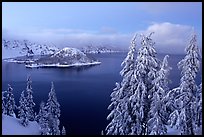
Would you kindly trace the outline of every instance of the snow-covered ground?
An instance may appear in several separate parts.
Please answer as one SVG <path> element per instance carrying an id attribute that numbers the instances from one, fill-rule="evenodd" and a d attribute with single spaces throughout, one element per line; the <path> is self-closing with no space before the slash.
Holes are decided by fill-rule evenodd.
<path id="1" fill-rule="evenodd" d="M 25 126 L 21 125 L 19 119 L 9 116 L 2 114 L 2 135 L 40 135 L 40 127 L 36 121 L 32 122 L 30 120 L 28 126 L 24 127 Z"/>
<path id="2" fill-rule="evenodd" d="M 102 63 L 100 62 L 99 62 L 95 61 L 97 62 L 87 63 L 77 63 L 68 65 L 64 65 L 57 63 L 59 64 L 36 64 L 24 65 L 28 68 L 32 68 L 47 67 L 78 67 L 82 66 L 97 65 Z"/>
<path id="3" fill-rule="evenodd" d="M 170 126 L 167 126 L 167 134 L 165 135 L 180 135 L 180 131 L 177 129 L 173 127 L 172 129 Z"/>
<path id="4" fill-rule="evenodd" d="M 59 57 L 74 56 L 78 55 L 82 56 L 86 56 L 86 54 L 85 54 L 78 49 L 76 48 L 66 47 L 61 50 L 57 52 L 53 55 L 50 57 Z"/>

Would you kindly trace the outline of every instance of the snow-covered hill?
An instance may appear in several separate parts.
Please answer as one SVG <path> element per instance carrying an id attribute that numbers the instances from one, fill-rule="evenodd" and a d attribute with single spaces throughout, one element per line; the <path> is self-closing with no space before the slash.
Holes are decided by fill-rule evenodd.
<path id="1" fill-rule="evenodd" d="M 17 57 L 22 56 L 42 55 L 46 55 L 53 54 L 59 50 L 58 48 L 52 45 L 39 44 L 31 42 L 27 40 L 21 40 L 23 41 L 17 40 L 10 40 L 2 39 L 2 59 Z"/>
<path id="2" fill-rule="evenodd" d="M 62 58 L 69 57 L 74 56 L 72 57 L 82 56 L 86 56 L 86 54 L 85 54 L 78 49 L 74 48 L 66 47 L 61 50 L 57 52 L 53 55 L 50 57 L 57 57 Z"/>
<path id="3" fill-rule="evenodd" d="M 76 66 L 93 65 L 99 64 L 101 63 L 97 61 L 93 59 L 92 59 L 78 49 L 74 48 L 72 48 L 66 47 L 52 55 L 44 57 L 41 58 L 35 61 L 34 63 L 26 65 L 26 67 L 65 67 Z"/>
<path id="4" fill-rule="evenodd" d="M 29 121 L 28 126 L 25 127 L 21 124 L 20 123 L 19 119 L 9 116 L 2 114 L 2 135 L 40 135 L 40 127 L 36 121 L 33 122 Z"/>

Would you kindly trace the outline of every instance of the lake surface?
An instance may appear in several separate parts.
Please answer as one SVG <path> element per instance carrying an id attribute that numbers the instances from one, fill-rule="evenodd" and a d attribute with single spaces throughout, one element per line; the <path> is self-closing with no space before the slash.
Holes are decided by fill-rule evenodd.
<path id="1" fill-rule="evenodd" d="M 61 106 L 61 115 L 60 119 L 61 125 L 65 126 L 68 135 L 92 135 L 101 134 L 101 131 L 105 129 L 107 125 L 110 121 L 105 120 L 110 111 L 106 109 L 110 103 L 110 95 L 114 87 L 115 89 L 115 82 L 120 82 L 121 80 L 119 73 L 122 69 L 121 64 L 125 57 L 126 57 L 127 53 L 113 53 L 111 54 L 99 54 L 93 55 L 94 57 L 102 62 L 100 65 L 90 67 L 80 68 L 35 68 L 33 69 L 27 68 L 22 64 L 2 62 L 2 90 L 7 90 L 7 84 L 10 84 L 12 86 L 15 99 L 17 106 L 18 104 L 19 98 L 22 91 L 26 89 L 26 79 L 28 75 L 31 75 L 34 100 L 35 104 L 36 102 L 35 112 L 39 113 L 38 112 L 39 105 L 41 101 L 46 102 L 48 97 L 48 92 L 50 92 L 51 85 L 51 81 L 54 82 L 57 99 Z M 180 81 L 180 72 L 177 67 L 177 63 L 185 56 L 183 55 L 170 55 L 169 64 L 172 68 L 171 72 L 169 77 L 172 82 L 169 86 L 172 88 L 178 86 Z M 200 84 L 202 75 L 200 70 L 196 79 L 196 83 Z M 159 54 L 157 58 L 163 59 L 164 54 Z"/>

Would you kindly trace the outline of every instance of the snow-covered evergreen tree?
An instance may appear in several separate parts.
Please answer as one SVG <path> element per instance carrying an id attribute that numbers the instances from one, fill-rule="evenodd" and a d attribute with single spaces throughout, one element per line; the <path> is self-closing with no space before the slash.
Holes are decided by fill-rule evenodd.
<path id="1" fill-rule="evenodd" d="M 199 86 L 198 95 L 198 102 L 197 109 L 198 115 L 196 116 L 198 116 L 197 120 L 198 124 L 197 122 L 198 127 L 202 126 L 202 82 Z"/>
<path id="2" fill-rule="evenodd" d="M 35 111 L 34 116 L 34 121 L 38 121 L 37 117 L 37 113 Z"/>
<path id="3" fill-rule="evenodd" d="M 167 126 L 168 122 L 168 118 L 170 114 L 170 112 L 172 111 L 168 110 L 168 106 L 167 105 L 169 104 L 167 104 L 169 100 L 167 100 L 166 96 L 169 91 L 169 89 L 168 85 L 170 81 L 168 77 L 170 73 L 171 67 L 169 67 L 168 62 L 169 55 L 166 55 L 164 58 L 162 63 L 161 64 L 161 69 L 157 72 L 157 76 L 155 80 L 153 82 L 155 86 L 154 86 L 153 90 L 155 90 L 158 92 L 155 94 L 158 94 L 160 98 L 161 102 L 161 107 L 162 107 L 160 112 L 161 114 L 162 120 Z M 155 93 L 154 91 L 153 93 Z"/>
<path id="4" fill-rule="evenodd" d="M 133 90 L 131 86 L 134 81 L 134 75 L 133 75 L 135 64 L 134 54 L 135 54 L 136 39 L 136 35 L 135 35 L 132 40 L 131 43 L 127 57 L 124 60 L 121 65 L 123 65 L 124 66 L 120 73 L 123 78 L 123 79 L 121 83 L 122 84 L 116 83 L 116 87 L 113 91 L 111 95 L 111 103 L 108 107 L 109 110 L 111 110 L 110 114 L 108 115 L 107 120 L 112 119 L 111 121 L 106 128 L 106 134 L 109 135 L 121 135 L 128 134 L 130 131 L 130 121 L 128 121 L 130 117 L 128 108 L 129 106 L 129 97 L 133 91 L 131 90 Z"/>
<path id="5" fill-rule="evenodd" d="M 199 55 L 199 49 L 197 45 L 196 35 L 194 33 L 191 40 L 190 39 L 190 44 L 186 47 L 185 52 L 186 50 L 186 55 L 178 64 L 179 69 L 181 69 L 181 74 L 180 87 L 179 85 L 177 96 L 173 97 L 175 98 L 175 105 L 174 105 L 176 113 L 174 111 L 170 118 L 171 120 L 171 124 L 176 118 L 176 124 L 179 128 L 182 135 L 194 135 L 194 128 L 196 115 L 194 110 L 196 106 L 195 107 L 196 98 L 197 86 L 195 82 L 195 78 L 200 66 Z"/>
<path id="6" fill-rule="evenodd" d="M 122 123 L 120 123 L 121 118 L 120 120 L 121 113 L 119 112 L 123 111 L 118 107 L 119 101 L 118 93 L 120 89 L 120 84 L 116 82 L 116 88 L 114 88 L 112 94 L 111 93 L 112 100 L 111 98 L 112 103 L 108 106 L 108 109 L 112 110 L 111 113 L 107 116 L 107 120 L 111 120 L 109 119 L 113 118 L 112 120 L 106 128 L 107 132 L 107 135 L 118 135 L 119 133 L 118 129 L 119 129 Z"/>
<path id="7" fill-rule="evenodd" d="M 5 98 L 4 93 L 5 95 L 6 91 L 2 91 L 2 114 L 5 114 L 5 108 L 6 110 L 5 102 Z"/>
<path id="8" fill-rule="evenodd" d="M 132 110 L 131 115 L 132 113 L 133 120 L 131 129 L 131 133 L 128 133 L 132 135 L 137 135 L 141 134 L 142 130 L 142 125 L 141 127 L 142 121 L 142 117 L 144 117 L 144 113 L 143 109 L 145 109 L 140 105 L 144 102 L 141 102 L 143 101 L 137 98 L 140 98 L 145 95 L 141 92 L 146 93 L 146 89 L 147 90 L 143 82 L 141 82 L 143 81 L 139 82 L 136 89 L 134 93 L 130 98 L 130 100 L 129 98 L 131 104 Z"/>
<path id="9" fill-rule="evenodd" d="M 5 103 L 5 114 L 11 116 L 16 117 L 14 111 L 16 108 L 14 97 L 13 93 L 11 92 L 13 91 L 12 87 L 8 84 L 8 89 L 6 93 L 8 94 L 6 94 Z"/>
<path id="10" fill-rule="evenodd" d="M 34 109 L 35 104 L 33 100 L 33 93 L 31 85 L 32 82 L 31 79 L 30 75 L 27 79 L 27 86 L 26 90 L 27 96 L 26 97 L 27 101 L 28 105 L 27 103 L 28 111 L 28 119 L 31 121 L 35 120 L 34 119 L 34 112 L 33 107 Z"/>
<path id="11" fill-rule="evenodd" d="M 132 116 L 135 120 L 133 126 L 132 124 L 132 129 L 131 134 L 141 135 L 145 135 L 149 134 L 148 128 L 148 124 L 147 124 L 151 117 L 150 113 L 153 94 L 155 91 L 155 83 L 153 82 L 157 77 L 157 72 L 159 71 L 160 67 L 160 62 L 156 57 L 156 51 L 154 47 L 154 43 L 151 38 L 152 33 L 149 34 L 151 35 L 147 36 L 142 35 L 142 40 L 141 44 L 142 46 L 138 51 L 136 62 L 136 66 L 134 72 L 135 78 L 137 81 L 135 85 L 136 89 L 132 96 L 130 97 L 131 103 L 132 113 L 131 111 Z"/>
<path id="12" fill-rule="evenodd" d="M 169 88 L 168 87 L 168 81 L 169 83 L 168 77 L 167 77 L 171 68 L 168 65 L 168 63 L 167 58 L 170 56 L 166 55 L 163 60 L 161 67 L 161 68 L 157 73 L 157 78 L 153 81 L 154 85 L 153 92 L 153 96 L 150 111 L 150 116 L 151 114 L 152 118 L 150 118 L 148 122 L 149 134 L 159 135 L 166 134 L 167 130 L 166 126 L 168 118 L 168 115 L 166 109 L 166 104 L 165 98 L 164 98 Z"/>
<path id="13" fill-rule="evenodd" d="M 163 60 L 162 65 L 161 63 L 161 68 L 157 73 L 157 78 L 155 79 L 155 83 L 158 84 L 159 84 L 159 85 L 165 92 L 166 94 L 169 90 L 168 84 L 171 82 L 168 77 L 170 73 L 170 70 L 173 68 L 169 67 L 168 62 L 169 55 L 166 55 Z"/>
<path id="14" fill-rule="evenodd" d="M 50 131 L 48 123 L 49 118 L 48 120 L 48 115 L 44 101 L 43 103 L 42 101 L 40 105 L 39 114 L 37 116 L 38 122 L 40 126 L 41 135 L 48 135 L 50 134 L 49 130 Z"/>
<path id="15" fill-rule="evenodd" d="M 196 103 L 195 112 L 196 116 L 195 121 L 195 130 L 194 128 L 195 134 L 202 134 L 202 82 L 199 86 L 198 90 L 196 96 L 197 94 L 196 99 Z"/>
<path id="16" fill-rule="evenodd" d="M 151 103 L 150 115 L 153 116 L 149 119 L 147 125 L 148 123 L 148 132 L 149 130 L 148 134 L 158 135 L 162 135 L 166 133 L 167 131 L 167 129 L 165 123 L 163 114 L 165 113 L 165 108 L 164 110 L 162 99 L 164 99 L 159 96 L 164 96 L 161 94 L 164 94 L 164 90 L 159 86 L 157 90 L 153 93 L 152 104 Z"/>
<path id="17" fill-rule="evenodd" d="M 66 131 L 64 125 L 61 132 L 61 135 L 66 135 Z"/>
<path id="18" fill-rule="evenodd" d="M 133 38 L 131 47 L 127 57 L 123 62 L 124 67 L 120 73 L 123 78 L 121 84 L 116 83 L 116 87 L 111 95 L 112 99 L 111 98 L 112 103 L 107 107 L 113 111 L 109 114 L 107 118 L 112 118 L 112 120 L 109 124 L 106 129 L 106 134 L 111 135 L 146 135 L 150 133 L 148 126 L 148 121 L 153 117 L 150 112 L 151 110 L 152 102 L 158 98 L 153 98 L 153 93 L 155 92 L 157 83 L 163 88 L 167 90 L 167 83 L 166 72 L 169 68 L 165 61 L 163 65 L 163 69 L 160 73 L 164 74 L 164 76 L 160 78 L 159 82 L 153 82 L 157 77 L 157 72 L 161 69 L 161 65 L 160 61 L 156 57 L 156 52 L 154 48 L 154 43 L 151 38 L 152 33 L 148 36 L 142 36 L 142 43 L 141 41 L 142 47 L 138 51 L 137 57 L 135 62 L 134 56 L 135 46 L 135 37 Z M 166 85 L 160 85 L 160 83 L 165 83 Z"/>
<path id="19" fill-rule="evenodd" d="M 29 121 L 28 120 L 28 113 L 27 100 L 24 95 L 24 91 L 22 91 L 19 101 L 20 106 L 18 107 L 19 111 L 18 115 L 20 118 L 20 122 L 23 126 L 27 126 Z"/>
<path id="20" fill-rule="evenodd" d="M 101 134 L 102 135 L 104 135 L 104 131 L 102 129 Z"/>
<path id="21" fill-rule="evenodd" d="M 49 93 L 47 102 L 46 106 L 48 115 L 48 123 L 50 131 L 49 132 L 50 135 L 60 135 L 60 131 L 59 127 L 60 121 L 59 122 L 60 112 L 60 104 L 58 103 L 55 91 L 53 81 L 51 84 L 51 91 Z"/>

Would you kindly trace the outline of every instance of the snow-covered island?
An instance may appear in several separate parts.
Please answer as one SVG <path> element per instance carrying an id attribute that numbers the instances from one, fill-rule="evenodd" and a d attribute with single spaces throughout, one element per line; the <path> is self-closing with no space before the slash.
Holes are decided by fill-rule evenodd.
<path id="1" fill-rule="evenodd" d="M 97 65 L 102 63 L 98 61 L 89 57 L 84 53 L 79 50 L 80 49 L 66 47 L 61 50 L 52 55 L 51 55 L 44 57 L 41 58 L 35 61 L 25 65 L 25 66 L 29 68 L 42 67 L 75 67 L 84 66 Z"/>

